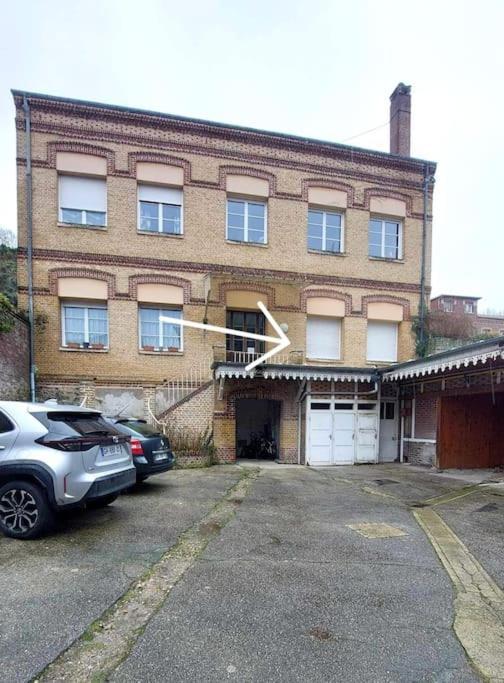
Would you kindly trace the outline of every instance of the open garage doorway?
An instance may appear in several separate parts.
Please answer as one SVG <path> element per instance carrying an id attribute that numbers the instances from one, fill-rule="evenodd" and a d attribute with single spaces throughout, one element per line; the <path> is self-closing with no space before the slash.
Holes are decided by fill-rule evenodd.
<path id="1" fill-rule="evenodd" d="M 238 458 L 277 460 L 279 452 L 280 412 L 280 401 L 265 399 L 238 399 L 236 403 L 236 449 Z"/>

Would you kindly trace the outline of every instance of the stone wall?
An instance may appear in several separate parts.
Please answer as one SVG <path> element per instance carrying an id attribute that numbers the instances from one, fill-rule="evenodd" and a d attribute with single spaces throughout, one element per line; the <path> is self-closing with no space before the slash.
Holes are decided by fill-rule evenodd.
<path id="1" fill-rule="evenodd" d="M 29 398 L 29 329 L 27 321 L 16 313 L 3 309 L 2 314 L 12 322 L 12 329 L 7 332 L 0 332 L 0 400 L 25 400 Z"/>
<path id="2" fill-rule="evenodd" d="M 414 465 L 435 466 L 436 462 L 436 443 L 420 441 L 404 441 L 404 455 L 406 462 Z"/>

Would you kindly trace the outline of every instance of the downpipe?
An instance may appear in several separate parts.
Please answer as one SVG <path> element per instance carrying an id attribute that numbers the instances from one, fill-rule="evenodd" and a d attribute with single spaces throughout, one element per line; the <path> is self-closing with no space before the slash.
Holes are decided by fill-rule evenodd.
<path id="1" fill-rule="evenodd" d="M 34 326 L 33 276 L 33 212 L 32 189 L 32 161 L 31 138 L 31 112 L 27 96 L 23 95 L 23 108 L 25 124 L 25 155 L 26 161 L 25 184 L 26 200 L 27 222 L 27 267 L 28 289 L 28 310 L 29 332 L 29 378 L 30 398 L 32 402 L 36 399 L 35 381 L 34 344 L 35 331 Z"/>

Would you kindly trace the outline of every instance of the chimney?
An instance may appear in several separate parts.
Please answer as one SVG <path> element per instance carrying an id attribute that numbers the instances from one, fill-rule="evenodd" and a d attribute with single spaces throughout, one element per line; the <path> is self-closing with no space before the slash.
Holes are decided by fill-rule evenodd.
<path id="1" fill-rule="evenodd" d="M 408 157 L 410 156 L 410 130 L 411 108 L 411 86 L 407 86 L 403 83 L 399 83 L 390 97 L 390 153 Z"/>

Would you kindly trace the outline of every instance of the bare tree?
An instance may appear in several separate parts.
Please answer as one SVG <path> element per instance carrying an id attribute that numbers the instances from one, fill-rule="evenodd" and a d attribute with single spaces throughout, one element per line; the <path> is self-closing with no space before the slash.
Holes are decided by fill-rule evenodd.
<path id="1" fill-rule="evenodd" d="M 0 227 L 0 245 L 4 245 L 9 248 L 15 248 L 17 245 L 17 239 L 15 233 L 11 230 L 7 228 Z"/>

